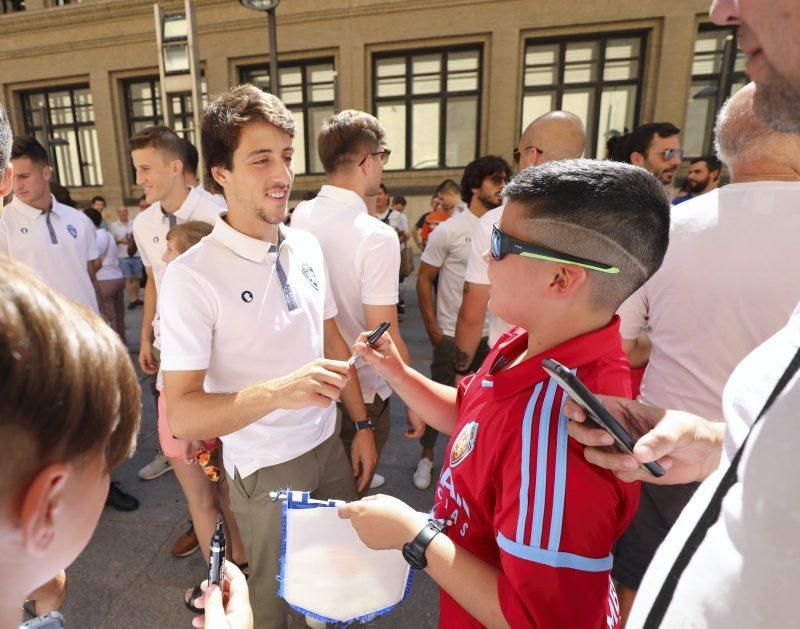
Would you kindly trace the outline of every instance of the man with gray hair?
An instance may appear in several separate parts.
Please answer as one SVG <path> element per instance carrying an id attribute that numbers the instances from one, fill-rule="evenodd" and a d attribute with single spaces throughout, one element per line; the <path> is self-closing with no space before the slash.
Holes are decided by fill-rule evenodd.
<path id="1" fill-rule="evenodd" d="M 800 300 L 800 275 L 784 271 L 796 267 L 795 244 L 800 225 L 800 136 L 773 130 L 756 117 L 753 104 L 755 85 L 749 84 L 728 100 L 718 114 L 716 129 L 717 154 L 731 172 L 732 184 L 691 199 L 673 210 L 669 249 L 661 269 L 620 307 L 622 343 L 633 366 L 641 366 L 638 337 L 643 327 L 648 326 L 652 352 L 642 384 L 639 400 L 651 405 L 688 411 L 710 419 L 722 419 L 722 389 L 737 364 L 752 350 L 781 328 Z M 661 542 L 696 489 L 697 483 L 663 486 L 643 483 L 638 515 L 616 545 L 613 575 L 618 581 L 624 619 L 648 565 Z"/>

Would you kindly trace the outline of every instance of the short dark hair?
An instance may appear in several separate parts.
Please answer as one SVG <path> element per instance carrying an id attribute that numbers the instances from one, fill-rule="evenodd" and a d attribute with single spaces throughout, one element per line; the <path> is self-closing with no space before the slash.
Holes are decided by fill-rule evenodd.
<path id="1" fill-rule="evenodd" d="M 90 203 L 93 204 L 97 201 L 101 201 L 104 203 L 106 203 L 106 201 L 104 197 L 99 195 L 93 196 Z"/>
<path id="2" fill-rule="evenodd" d="M 187 158 L 184 164 L 184 170 L 187 171 L 196 176 L 198 171 L 199 161 L 199 155 L 196 147 L 192 143 L 185 139 L 184 140 L 186 147 L 186 152 Z"/>
<path id="3" fill-rule="evenodd" d="M 395 195 L 392 200 L 392 204 L 399 204 L 405 207 L 407 205 L 407 201 L 405 197 L 402 195 Z"/>
<path id="4" fill-rule="evenodd" d="M 51 193 L 55 198 L 57 202 L 74 208 L 76 205 L 75 201 L 72 199 L 70 191 L 67 188 L 51 179 L 49 185 Z"/>
<path id="5" fill-rule="evenodd" d="M 133 452 L 141 414 L 141 390 L 126 347 L 115 332 L 95 313 L 57 293 L 25 267 L 3 258 L 0 262 L 0 374 L 0 440 L 14 446 L 6 448 L 0 461 L 0 494 L 15 497 L 43 468 L 54 463 L 81 463 L 87 455 L 104 454 L 106 467 L 111 471 Z"/>
<path id="6" fill-rule="evenodd" d="M 607 274 L 590 270 L 594 301 L 598 308 L 613 312 L 648 279 L 652 276 L 662 263 L 668 244 L 671 206 L 663 187 L 655 177 L 642 168 L 617 162 L 577 159 L 547 162 L 521 171 L 504 189 L 504 198 L 523 205 L 525 218 L 530 220 L 528 231 L 532 242 L 577 256 L 616 266 L 619 274 Z"/>
<path id="7" fill-rule="evenodd" d="M 96 227 L 100 227 L 103 219 L 101 212 L 93 208 L 89 207 L 84 210 L 84 214 L 89 218 Z"/>
<path id="8" fill-rule="evenodd" d="M 700 162 L 705 162 L 709 172 L 721 171 L 722 165 L 720 161 L 716 156 L 712 155 L 709 155 L 692 158 L 690 161 L 690 166 Z"/>
<path id="9" fill-rule="evenodd" d="M 5 107 L 0 104 L 0 177 L 4 172 L 11 158 L 13 139 L 13 135 Z"/>
<path id="10" fill-rule="evenodd" d="M 438 185 L 435 191 L 434 195 L 440 195 L 444 192 L 452 192 L 459 195 L 462 195 L 462 191 L 460 186 L 452 179 L 445 179 Z"/>
<path id="11" fill-rule="evenodd" d="M 164 152 L 186 164 L 187 158 L 185 142 L 175 131 L 168 127 L 161 125 L 153 125 L 142 129 L 129 139 L 129 149 L 132 151 L 150 147 Z"/>
<path id="12" fill-rule="evenodd" d="M 205 165 L 204 169 L 206 185 L 211 192 L 225 193 L 211 174 L 213 167 L 220 167 L 230 170 L 233 166 L 233 155 L 238 145 L 242 129 L 249 123 L 260 121 L 270 123 L 293 138 L 295 133 L 295 123 L 290 110 L 275 96 L 265 92 L 250 84 L 245 84 L 234 87 L 220 95 L 205 108 L 201 122 L 201 143 Z"/>
<path id="13" fill-rule="evenodd" d="M 606 142 L 606 159 L 627 163 L 631 163 L 630 158 L 631 151 L 628 149 L 631 135 L 630 133 L 612 135 Z"/>
<path id="14" fill-rule="evenodd" d="M 511 167 L 502 157 L 495 155 L 487 155 L 479 158 L 467 164 L 464 170 L 461 181 L 461 196 L 465 203 L 470 204 L 473 196 L 472 190 L 480 187 L 485 178 L 491 176 L 498 174 L 502 174 L 505 179 L 511 178 Z"/>
<path id="15" fill-rule="evenodd" d="M 628 150 L 628 162 L 630 159 L 629 155 L 635 152 L 642 154 L 646 154 L 656 134 L 663 139 L 680 134 L 680 129 L 673 124 L 668 122 L 654 122 L 640 125 L 629 136 L 626 149 Z"/>
<path id="16" fill-rule="evenodd" d="M 389 191 L 388 190 L 383 182 L 382 181 L 379 185 L 379 186 L 384 193 L 388 196 L 389 195 Z"/>
<path id="17" fill-rule="evenodd" d="M 49 158 L 46 150 L 38 140 L 32 136 L 28 135 L 22 135 L 14 138 L 11 153 L 11 159 L 29 158 L 32 162 L 45 165 L 49 165 Z"/>
<path id="18" fill-rule="evenodd" d="M 366 150 L 371 150 L 375 147 L 382 146 L 386 133 L 377 118 L 363 111 L 349 109 L 340 112 L 326 119 L 323 123 L 317 139 L 318 153 L 326 174 L 334 172 L 344 164 L 358 161 L 359 154 Z"/>

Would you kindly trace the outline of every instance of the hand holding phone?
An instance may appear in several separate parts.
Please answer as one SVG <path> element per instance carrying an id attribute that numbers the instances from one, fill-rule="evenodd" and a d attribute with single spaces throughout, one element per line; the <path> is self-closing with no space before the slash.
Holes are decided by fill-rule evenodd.
<path id="1" fill-rule="evenodd" d="M 607 432 L 614 438 L 616 447 L 621 451 L 632 456 L 635 441 L 631 434 L 627 431 L 571 371 L 553 359 L 543 359 L 542 366 L 545 370 L 570 396 L 585 412 L 592 421 Z M 654 476 L 659 477 L 664 475 L 666 470 L 656 461 L 642 464 L 642 467 Z"/>

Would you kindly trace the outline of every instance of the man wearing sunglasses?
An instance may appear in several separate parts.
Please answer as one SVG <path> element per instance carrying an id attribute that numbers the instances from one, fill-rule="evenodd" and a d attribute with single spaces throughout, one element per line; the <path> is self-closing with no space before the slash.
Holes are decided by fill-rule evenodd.
<path id="1" fill-rule="evenodd" d="M 668 122 L 655 122 L 641 125 L 631 133 L 628 142 L 631 163 L 646 169 L 658 178 L 672 196 L 671 184 L 684 155 L 680 142 L 680 130 L 674 125 Z"/>
<path id="2" fill-rule="evenodd" d="M 393 228 L 370 215 L 364 198 L 379 195 L 384 166 L 391 152 L 384 144 L 385 132 L 377 119 L 369 114 L 353 110 L 345 110 L 327 119 L 323 124 L 318 137 L 319 156 L 326 173 L 328 183 L 322 186 L 316 198 L 298 205 L 293 214 L 292 227 L 309 231 L 319 240 L 327 265 L 331 286 L 338 308 L 336 323 L 344 337 L 352 341 L 365 329 L 375 330 L 382 321 L 391 322 L 389 332 L 400 350 L 404 360 L 410 362 L 408 351 L 400 335 L 396 309 L 399 293 L 400 248 L 397 234 Z M 365 408 L 364 416 L 354 417 L 342 406 L 342 440 L 355 470 L 360 466 L 358 489 L 363 492 L 374 482 L 373 475 L 377 461 L 389 434 L 389 400 L 392 390 L 371 367 L 360 361 L 356 365 Z M 421 433 L 424 427 L 420 424 L 416 432 Z"/>
<path id="3" fill-rule="evenodd" d="M 484 256 L 489 246 L 493 226 L 500 221 L 503 210 L 501 206 L 486 213 L 479 221 L 471 236 L 469 259 L 464 279 L 463 297 L 458 314 L 455 333 L 456 355 L 454 367 L 457 381 L 472 371 L 471 365 L 480 342 L 489 299 L 489 281 L 487 271 L 487 263 Z M 561 111 L 552 111 L 536 119 L 526 128 L 513 152 L 515 163 L 520 171 L 528 167 L 554 160 L 578 158 L 583 155 L 585 144 L 585 132 L 581 120 L 572 113 Z M 491 347 L 511 325 L 488 311 L 489 333 L 488 340 Z"/>

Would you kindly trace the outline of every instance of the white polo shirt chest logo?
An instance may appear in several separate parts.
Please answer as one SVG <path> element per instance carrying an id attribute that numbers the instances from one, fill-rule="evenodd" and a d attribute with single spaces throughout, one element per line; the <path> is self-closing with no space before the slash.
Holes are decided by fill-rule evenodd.
<path id="1" fill-rule="evenodd" d="M 67 226 L 67 230 L 70 235 L 75 239 L 77 239 L 78 235 L 77 229 L 73 225 L 69 224 Z"/>
<path id="2" fill-rule="evenodd" d="M 20 233 L 27 234 L 28 232 L 28 228 L 26 227 L 22 227 L 20 231 L 22 232 Z"/>
<path id="3" fill-rule="evenodd" d="M 241 299 L 246 303 L 250 303 L 253 301 L 254 297 L 253 293 L 248 290 L 246 290 L 241 293 Z"/>
<path id="4" fill-rule="evenodd" d="M 318 282 L 312 266 L 307 263 L 302 263 L 301 267 L 301 271 L 303 275 L 313 288 L 318 292 L 319 288 Z"/>

